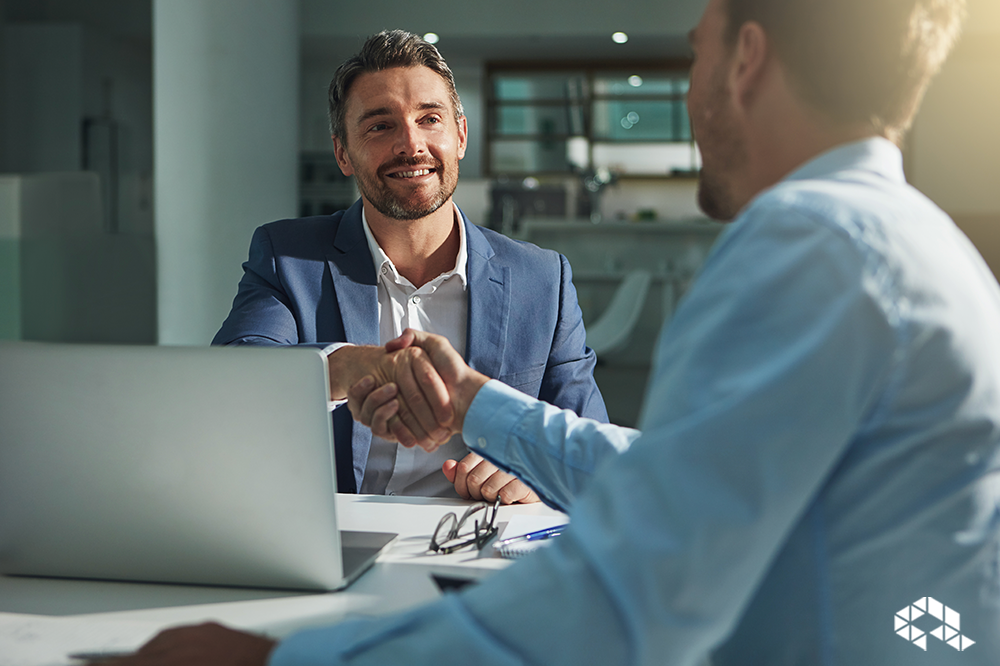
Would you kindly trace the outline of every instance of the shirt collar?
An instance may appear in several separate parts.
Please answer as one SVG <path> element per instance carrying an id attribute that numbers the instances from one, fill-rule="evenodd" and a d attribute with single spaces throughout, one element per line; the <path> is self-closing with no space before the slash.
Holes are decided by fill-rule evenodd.
<path id="1" fill-rule="evenodd" d="M 863 170 L 872 172 L 899 183 L 905 182 L 901 150 L 894 144 L 883 137 L 873 137 L 840 145 L 825 152 L 810 160 L 787 176 L 784 180 L 799 180 L 827 178 L 838 172 L 849 170 Z"/>
<path id="2" fill-rule="evenodd" d="M 452 202 L 454 209 L 454 217 L 459 229 L 460 238 L 458 254 L 454 268 L 432 280 L 432 283 L 440 283 L 455 275 L 459 276 L 463 289 L 467 287 L 467 261 L 468 255 L 466 237 L 466 232 L 462 216 L 456 204 Z M 363 207 L 362 208 L 362 218 L 363 228 L 373 260 L 376 274 L 381 279 L 383 267 L 387 267 L 391 273 L 395 282 L 413 285 L 398 273 L 392 261 L 378 244 L 371 231 Z"/>

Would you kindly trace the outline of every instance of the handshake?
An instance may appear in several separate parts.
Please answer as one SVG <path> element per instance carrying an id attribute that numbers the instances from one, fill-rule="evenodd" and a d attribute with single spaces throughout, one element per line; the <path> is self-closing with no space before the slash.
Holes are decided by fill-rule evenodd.
<path id="1" fill-rule="evenodd" d="M 469 367 L 444 336 L 407 329 L 400 336 L 381 347 L 344 347 L 329 356 L 331 399 L 348 399 L 348 406 L 355 420 L 371 428 L 373 434 L 406 447 L 418 446 L 431 453 L 456 434 L 460 434 L 468 408 L 478 392 L 490 378 Z M 539 501 L 538 496 L 525 484 L 472 452 L 461 461 L 447 460 L 441 469 L 462 498 L 493 501 L 499 496 L 504 504 Z"/>

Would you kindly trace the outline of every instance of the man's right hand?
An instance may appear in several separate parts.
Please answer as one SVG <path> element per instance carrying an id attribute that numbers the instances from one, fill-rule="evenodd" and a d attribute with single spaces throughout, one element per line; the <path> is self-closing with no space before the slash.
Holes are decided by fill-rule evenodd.
<path id="1" fill-rule="evenodd" d="M 395 420 L 399 433 L 389 438 L 406 446 L 418 445 L 431 451 L 450 438 L 453 415 L 448 391 L 423 349 L 415 346 L 398 347 L 390 351 L 383 347 L 365 346 L 345 346 L 335 351 L 328 357 L 331 399 L 337 400 L 349 397 L 347 388 L 361 383 L 370 389 L 378 386 L 395 385 L 401 393 L 393 396 L 399 407 Z M 382 434 L 373 429 L 375 435 Z"/>

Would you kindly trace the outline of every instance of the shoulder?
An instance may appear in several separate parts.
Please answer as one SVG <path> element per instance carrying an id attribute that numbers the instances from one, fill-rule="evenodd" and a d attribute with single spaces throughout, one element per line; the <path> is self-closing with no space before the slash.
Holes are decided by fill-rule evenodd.
<path id="1" fill-rule="evenodd" d="M 272 238 L 293 240 L 298 239 L 311 240 L 325 236 L 334 237 L 342 221 L 345 211 L 339 211 L 331 215 L 327 215 L 285 219 L 274 221 L 263 225 L 257 229 L 262 230 Z"/>
<path id="2" fill-rule="evenodd" d="M 535 270 L 561 270 L 560 266 L 565 260 L 560 254 L 553 250 L 541 248 L 529 242 L 512 239 L 488 228 L 480 227 L 469 223 L 467 227 L 469 238 L 469 252 L 475 253 L 488 260 L 502 262 L 514 268 L 521 268 Z"/>
<path id="3" fill-rule="evenodd" d="M 904 182 L 895 182 L 870 174 L 863 174 L 855 177 L 823 178 L 784 181 L 764 192 L 752 202 L 738 220 L 746 220 L 750 226 L 781 229 L 797 227 L 804 231 L 810 229 L 829 231 L 863 247 L 880 246 L 904 223 L 911 232 L 916 224 L 932 227 L 953 226 L 949 217 L 917 190 Z"/>
<path id="4" fill-rule="evenodd" d="M 265 250 L 270 249 L 275 255 L 306 259 L 318 259 L 324 257 L 326 252 L 334 245 L 341 227 L 345 224 L 344 211 L 340 211 L 331 215 L 305 217 L 278 220 L 262 225 L 255 230 L 251 244 L 251 253 L 255 249 Z"/>

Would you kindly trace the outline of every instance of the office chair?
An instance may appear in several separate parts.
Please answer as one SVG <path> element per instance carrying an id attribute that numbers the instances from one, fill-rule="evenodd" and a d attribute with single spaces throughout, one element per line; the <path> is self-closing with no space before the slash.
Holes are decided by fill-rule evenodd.
<path id="1" fill-rule="evenodd" d="M 595 351 L 599 358 L 604 354 L 612 353 L 625 347 L 641 315 L 652 278 L 651 272 L 644 270 L 633 270 L 625 276 L 613 296 L 609 305 L 593 325 L 587 327 L 587 345 Z"/>

